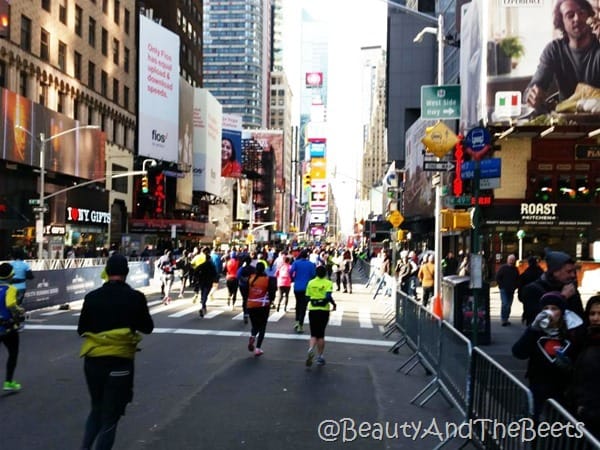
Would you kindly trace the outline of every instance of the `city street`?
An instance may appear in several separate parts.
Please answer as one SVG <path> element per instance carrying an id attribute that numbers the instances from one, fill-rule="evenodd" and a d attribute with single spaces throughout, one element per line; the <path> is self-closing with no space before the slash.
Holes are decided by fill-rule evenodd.
<path id="1" fill-rule="evenodd" d="M 120 424 L 115 449 L 150 449 L 245 448 L 250 449 L 385 448 L 420 449 L 433 447 L 440 439 L 405 427 L 400 429 L 406 421 L 427 429 L 434 418 L 440 428 L 447 421 L 457 421 L 456 412 L 439 395 L 422 408 L 407 403 L 429 380 L 420 367 L 407 376 L 395 371 L 410 353 L 404 348 L 397 356 L 387 351 L 393 342 L 384 340 L 381 334 L 386 304 L 379 296 L 376 301 L 362 285 L 356 285 L 353 294 L 334 293 L 341 311 L 333 316 L 328 330 L 327 365 L 305 368 L 308 333 L 298 335 L 292 331 L 293 311 L 284 316 L 272 313 L 263 347 L 265 354 L 257 359 L 246 349 L 249 326 L 237 317 L 242 310 L 229 311 L 222 289 L 209 304 L 207 317 L 200 319 L 188 293 L 185 300 L 176 300 L 168 308 L 160 305 L 157 294 L 148 295 L 156 328 L 153 334 L 144 338 L 136 362 L 136 382 L 134 400 Z M 2 408 L 12 412 L 4 420 L 6 448 L 31 450 L 77 448 L 89 406 L 81 360 L 77 357 L 81 341 L 75 331 L 81 302 L 75 302 L 69 311 L 50 309 L 33 312 L 22 336 L 20 360 L 15 377 L 24 385 L 22 393 L 1 396 Z M 376 432 L 377 425 L 389 423 L 387 435 Z M 361 421 L 373 431 L 356 434 Z M 329 428 L 318 424 L 331 420 Z"/>

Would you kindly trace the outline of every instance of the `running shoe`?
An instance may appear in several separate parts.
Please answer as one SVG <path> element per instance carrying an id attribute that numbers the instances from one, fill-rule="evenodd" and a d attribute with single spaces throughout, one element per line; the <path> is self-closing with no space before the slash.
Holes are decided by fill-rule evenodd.
<path id="1" fill-rule="evenodd" d="M 197 303 L 198 299 L 198 294 L 195 294 L 193 297 L 192 302 L 193 304 Z"/>
<path id="2" fill-rule="evenodd" d="M 315 355 L 313 346 L 308 350 L 306 362 L 306 366 L 308 367 L 312 366 L 314 357 Z"/>
<path id="3" fill-rule="evenodd" d="M 248 351 L 250 351 L 251 352 L 255 350 L 255 345 L 254 347 L 255 342 L 255 338 L 254 336 L 250 336 L 248 344 Z"/>
<path id="4" fill-rule="evenodd" d="M 3 390 L 6 391 L 10 391 L 14 392 L 22 390 L 21 389 L 21 384 L 15 381 L 5 381 L 3 385 Z"/>
<path id="5" fill-rule="evenodd" d="M 264 353 L 260 348 L 256 348 L 254 352 L 255 357 L 260 357 Z"/>
<path id="6" fill-rule="evenodd" d="M 202 318 L 204 317 L 204 312 L 202 307 L 199 311 L 199 315 L 201 319 Z"/>
<path id="7" fill-rule="evenodd" d="M 326 362 L 322 355 L 321 355 L 317 357 L 316 363 L 317 365 L 322 366 L 326 364 Z"/>

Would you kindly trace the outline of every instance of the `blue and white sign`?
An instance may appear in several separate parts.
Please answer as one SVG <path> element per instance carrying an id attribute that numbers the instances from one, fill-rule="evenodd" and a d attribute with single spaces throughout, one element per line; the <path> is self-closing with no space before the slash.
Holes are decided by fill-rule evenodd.
<path id="1" fill-rule="evenodd" d="M 491 144 L 491 136 L 489 132 L 486 128 L 480 127 L 475 127 L 468 132 L 465 138 L 464 145 L 469 148 L 474 152 L 478 152 L 484 149 L 486 146 Z"/>
<path id="2" fill-rule="evenodd" d="M 501 174 L 501 158 L 486 158 L 488 159 L 483 159 L 479 162 L 480 166 L 480 179 L 491 178 L 500 178 Z M 461 179 L 474 179 L 475 161 L 469 161 L 461 163 Z"/>

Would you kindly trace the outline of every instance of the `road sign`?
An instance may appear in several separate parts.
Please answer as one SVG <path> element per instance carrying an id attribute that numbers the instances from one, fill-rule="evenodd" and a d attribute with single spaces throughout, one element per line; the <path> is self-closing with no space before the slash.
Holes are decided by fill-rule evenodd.
<path id="1" fill-rule="evenodd" d="M 441 175 L 438 173 L 437 173 L 433 175 L 431 179 L 432 185 L 434 187 L 441 185 Z"/>
<path id="2" fill-rule="evenodd" d="M 39 205 L 40 203 L 39 197 L 38 199 L 29 199 L 28 202 L 29 205 Z"/>
<path id="3" fill-rule="evenodd" d="M 394 228 L 398 228 L 402 223 L 404 221 L 404 217 L 402 215 L 398 210 L 393 210 L 387 217 L 388 222 L 390 222 Z"/>
<path id="4" fill-rule="evenodd" d="M 423 163 L 423 171 L 439 171 L 441 172 L 454 170 L 456 166 L 454 162 L 448 161 L 431 161 L 425 160 Z"/>
<path id="5" fill-rule="evenodd" d="M 428 151 L 439 158 L 441 158 L 447 154 L 455 146 L 458 141 L 456 134 L 447 126 L 442 122 L 438 122 L 437 124 L 426 129 L 426 136 L 420 141 L 426 146 Z"/>
<path id="6" fill-rule="evenodd" d="M 480 166 L 480 179 L 491 178 L 499 178 L 501 175 L 501 158 L 487 158 L 483 159 L 479 162 Z M 470 179 L 474 178 L 475 165 L 475 161 L 468 161 L 461 164 L 461 179 Z"/>
<path id="7" fill-rule="evenodd" d="M 40 212 L 44 212 L 44 213 L 48 211 L 48 207 L 46 206 L 41 207 L 39 206 L 35 206 L 32 208 L 33 212 L 40 213 Z"/>
<path id="8" fill-rule="evenodd" d="M 447 85 L 441 86 L 431 85 L 421 86 L 421 119 L 456 119 L 460 118 L 460 85 Z"/>

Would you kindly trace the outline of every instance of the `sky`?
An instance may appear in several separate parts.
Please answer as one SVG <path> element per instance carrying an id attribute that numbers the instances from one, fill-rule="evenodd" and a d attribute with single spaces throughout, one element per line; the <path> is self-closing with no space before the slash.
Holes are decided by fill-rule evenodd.
<path id="1" fill-rule="evenodd" d="M 360 51 L 361 47 L 380 45 L 385 48 L 387 4 L 380 0 L 354 0 L 350 2 L 342 0 L 285 0 L 284 6 L 293 16 L 302 4 L 329 26 L 328 95 L 327 114 L 329 129 L 327 148 L 328 172 L 333 174 L 334 166 L 337 176 L 331 183 L 340 213 L 342 232 L 347 234 L 351 232 L 354 219 L 354 208 L 356 185 L 353 179 L 359 176 L 358 168 L 362 157 L 362 139 L 361 116 L 362 107 L 361 88 L 361 62 Z M 285 40 L 291 44 L 285 51 L 289 55 L 284 61 L 288 73 L 298 72 L 296 53 L 300 47 L 292 40 Z M 294 30 L 290 35 L 297 31 L 292 23 L 289 29 Z M 292 86 L 293 92 L 298 92 L 298 86 Z M 292 82 L 300 77 L 289 76 Z"/>

